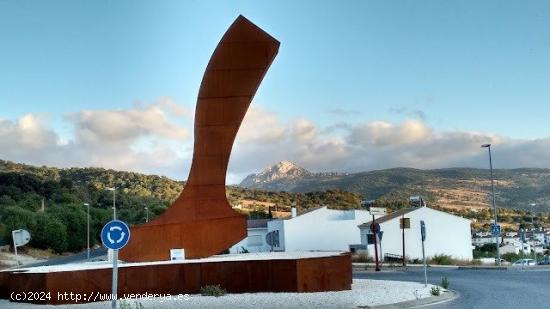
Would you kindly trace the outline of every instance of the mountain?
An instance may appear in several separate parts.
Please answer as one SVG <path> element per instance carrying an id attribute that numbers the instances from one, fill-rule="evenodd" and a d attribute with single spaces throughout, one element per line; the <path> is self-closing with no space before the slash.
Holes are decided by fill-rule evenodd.
<path id="1" fill-rule="evenodd" d="M 99 243 L 98 235 L 103 225 L 112 218 L 113 192 L 105 190 L 110 187 L 116 187 L 116 205 L 118 218 L 132 225 L 144 223 L 146 215 L 151 219 L 162 213 L 180 193 L 185 183 L 154 175 L 150 175 L 99 168 L 70 168 L 40 167 L 0 160 L 0 246 L 11 243 L 11 230 L 25 228 L 33 235 L 30 245 L 35 248 L 50 249 L 59 253 L 69 251 L 76 252 L 86 247 L 87 209 L 85 203 L 90 205 L 90 234 L 96 236 L 91 239 L 92 245 Z M 360 207 L 360 195 L 339 190 L 304 193 L 272 192 L 229 186 L 227 190 L 228 199 L 234 209 L 252 218 L 266 218 L 270 209 L 274 217 L 287 217 L 293 204 L 300 212 L 321 205 L 326 205 L 332 208 L 347 209 Z M 292 173 L 290 166 L 281 166 L 281 172 Z M 304 172 L 302 171 L 296 171 L 296 175 Z"/>
<path id="2" fill-rule="evenodd" d="M 269 167 L 257 174 L 252 174 L 246 177 L 240 184 L 240 186 L 248 188 L 260 188 L 268 190 L 285 191 L 293 184 L 302 180 L 307 177 L 310 177 L 312 174 L 304 168 L 300 167 L 289 161 L 283 161 Z"/>
<path id="3" fill-rule="evenodd" d="M 151 219 L 163 212 L 178 195 L 185 183 L 158 176 L 96 168 L 69 168 L 39 167 L 0 160 L 0 245 L 11 243 L 11 230 L 25 228 L 33 235 L 29 245 L 34 248 L 48 249 L 60 253 L 69 251 L 76 252 L 86 247 L 87 208 L 83 204 L 90 204 L 90 231 L 92 245 L 100 243 L 99 237 L 101 229 L 112 217 L 113 194 L 106 187 L 116 187 L 116 205 L 118 218 L 132 225 L 143 223 L 147 214 Z M 360 208 L 360 200 L 365 197 L 378 199 L 379 204 L 392 210 L 407 207 L 407 196 L 421 193 L 432 206 L 453 205 L 445 210 L 475 220 L 474 227 L 488 230 L 492 214 L 487 207 L 489 183 L 486 170 L 464 169 L 452 169 L 425 171 L 410 169 L 397 169 L 351 174 L 329 173 L 312 173 L 289 162 L 283 162 L 259 174 L 249 177 L 248 182 L 257 187 L 266 187 L 275 183 L 280 188 L 287 186 L 294 192 L 278 191 L 269 191 L 232 186 L 227 187 L 228 200 L 234 209 L 252 218 L 265 218 L 270 211 L 274 217 L 288 217 L 291 207 L 296 207 L 299 213 L 324 205 L 331 208 L 344 209 Z M 550 191 L 550 171 L 540 169 L 496 170 L 498 206 L 503 206 L 515 201 L 527 201 L 545 205 Z M 525 211 L 499 208 L 499 220 L 510 230 L 529 226 L 531 218 Z M 535 217 L 535 222 L 544 226 L 550 226 L 550 216 L 540 215 Z M 462 206 L 472 207 L 480 211 L 473 211 Z M 345 191 L 340 188 L 345 188 L 354 192 Z"/>
<path id="4" fill-rule="evenodd" d="M 345 174 L 339 173 L 312 173 L 294 164 L 284 161 L 268 168 L 258 174 L 249 175 L 240 185 L 247 188 L 295 192 L 306 192 L 332 190 L 337 189 L 356 193 L 367 199 L 377 199 L 383 201 L 405 200 L 411 195 L 423 195 L 431 205 L 451 209 L 479 209 L 491 206 L 489 171 L 484 169 L 464 168 L 453 168 L 426 170 L 407 168 L 396 168 L 366 172 Z M 531 203 L 537 203 L 535 211 L 550 211 L 550 169 L 534 168 L 523 168 L 519 169 L 500 169 L 494 170 L 495 183 L 495 193 L 497 206 L 501 207 L 530 210 Z M 280 169 L 284 165 L 289 169 Z"/>
<path id="5" fill-rule="evenodd" d="M 282 161 L 274 165 L 267 167 L 259 173 L 249 175 L 238 185 L 242 187 L 253 189 L 260 189 L 272 191 L 293 191 L 297 185 L 309 179 L 323 179 L 329 177 L 348 175 L 347 174 L 328 172 L 330 173 L 313 173 L 301 167 L 290 161 Z"/>

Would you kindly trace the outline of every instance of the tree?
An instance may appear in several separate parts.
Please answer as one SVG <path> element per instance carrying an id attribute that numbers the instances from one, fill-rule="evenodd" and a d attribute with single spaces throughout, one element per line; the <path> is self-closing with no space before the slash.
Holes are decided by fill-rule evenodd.
<path id="1" fill-rule="evenodd" d="M 31 245 L 37 248 L 45 249 L 50 248 L 56 252 L 61 253 L 67 251 L 67 235 L 66 226 L 57 218 L 45 213 L 37 215 L 37 220 L 36 225 L 31 242 Z"/>
<path id="2" fill-rule="evenodd" d="M 87 222 L 86 213 L 81 205 L 67 204 L 69 205 L 56 205 L 50 208 L 49 211 L 53 217 L 64 223 L 66 227 L 67 250 L 69 251 L 76 252 L 81 250 L 86 247 L 87 233 Z"/>

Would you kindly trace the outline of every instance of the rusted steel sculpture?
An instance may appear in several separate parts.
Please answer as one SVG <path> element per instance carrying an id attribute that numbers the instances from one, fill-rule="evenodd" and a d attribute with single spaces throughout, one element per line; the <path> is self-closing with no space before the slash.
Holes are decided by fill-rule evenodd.
<path id="1" fill-rule="evenodd" d="M 171 248 L 184 248 L 186 258 L 200 258 L 220 253 L 239 241 L 246 236 L 246 218 L 232 209 L 226 198 L 225 180 L 230 154 L 237 132 L 251 102 L 262 80 L 278 51 L 279 42 L 261 29 L 240 15 L 229 28 L 216 48 L 209 62 L 200 87 L 195 116 L 195 133 L 194 150 L 191 169 L 186 185 L 177 200 L 160 216 L 149 223 L 131 228 L 132 236 L 130 242 L 120 253 L 120 259 L 128 261 L 149 261 L 169 259 Z"/>

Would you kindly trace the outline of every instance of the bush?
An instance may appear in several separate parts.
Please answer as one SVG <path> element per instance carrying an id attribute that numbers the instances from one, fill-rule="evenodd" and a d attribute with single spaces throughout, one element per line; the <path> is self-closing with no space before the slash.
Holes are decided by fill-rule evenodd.
<path id="1" fill-rule="evenodd" d="M 501 255 L 501 258 L 509 262 L 514 262 L 519 259 L 521 258 L 521 256 L 520 254 L 510 253 L 506 253 Z"/>
<path id="2" fill-rule="evenodd" d="M 441 254 L 436 254 L 430 259 L 430 263 L 428 264 L 443 265 L 454 265 L 456 261 L 449 255 Z"/>
<path id="3" fill-rule="evenodd" d="M 122 301 L 120 301 L 119 309 L 145 309 L 145 307 L 142 303 L 138 302 L 134 302 L 133 304 L 128 302 Z"/>
<path id="4" fill-rule="evenodd" d="M 222 296 L 226 294 L 226 290 L 224 289 L 219 285 L 206 285 L 208 286 L 201 287 L 201 295 L 204 296 L 213 296 L 217 297 Z"/>
<path id="5" fill-rule="evenodd" d="M 37 248 L 44 249 L 50 248 L 57 253 L 65 252 L 67 248 L 67 235 L 66 226 L 57 218 L 43 213 L 37 215 L 36 225 L 34 231 L 34 235 L 31 235 L 31 245 Z"/>
<path id="6" fill-rule="evenodd" d="M 449 282 L 447 277 L 443 277 L 442 280 L 441 285 L 444 289 L 448 289 L 449 287 Z"/>
<path id="7" fill-rule="evenodd" d="M 67 240 L 67 250 L 73 252 L 77 252 L 86 247 L 87 243 L 87 219 L 85 209 L 80 205 L 54 205 L 49 210 L 50 215 L 62 222 L 63 222 L 66 228 Z"/>
<path id="8" fill-rule="evenodd" d="M 371 260 L 368 256 L 367 253 L 354 253 L 356 254 L 352 254 L 351 257 L 352 263 L 364 263 L 371 262 Z"/>
<path id="9" fill-rule="evenodd" d="M 441 292 L 439 287 L 432 287 L 431 290 L 431 295 L 434 296 L 439 296 Z"/>

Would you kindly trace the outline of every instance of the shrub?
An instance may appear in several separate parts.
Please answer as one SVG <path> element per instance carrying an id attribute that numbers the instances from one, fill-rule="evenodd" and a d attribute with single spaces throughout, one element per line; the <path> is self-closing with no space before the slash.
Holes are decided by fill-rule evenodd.
<path id="1" fill-rule="evenodd" d="M 434 296 L 439 296 L 441 291 L 440 292 L 440 288 L 438 287 L 432 287 L 431 290 L 431 295 Z"/>
<path id="2" fill-rule="evenodd" d="M 423 264 L 423 260 L 421 259 L 416 258 L 408 261 L 410 262 L 408 263 L 413 264 Z"/>
<path id="3" fill-rule="evenodd" d="M 367 254 L 368 253 L 355 253 L 357 254 L 352 254 L 351 258 L 353 263 L 365 263 L 370 262 L 369 258 Z"/>
<path id="4" fill-rule="evenodd" d="M 142 303 L 138 302 L 134 302 L 133 304 L 128 302 L 122 301 L 121 300 L 119 308 L 122 309 L 145 309 L 145 307 Z"/>
<path id="5" fill-rule="evenodd" d="M 49 214 L 65 225 L 67 238 L 67 251 L 76 252 L 86 247 L 87 243 L 87 219 L 85 209 L 80 205 L 54 205 L 49 210 Z"/>
<path id="6" fill-rule="evenodd" d="M 455 260 L 449 255 L 441 254 L 435 254 L 430 260 L 430 264 L 443 265 L 451 265 L 455 264 Z"/>
<path id="7" fill-rule="evenodd" d="M 521 256 L 520 254 L 512 253 L 506 253 L 501 255 L 501 258 L 509 262 L 513 262 L 521 258 Z"/>
<path id="8" fill-rule="evenodd" d="M 57 253 L 63 253 L 67 248 L 67 237 L 66 226 L 57 218 L 44 213 L 37 214 L 37 223 L 35 227 L 34 234 L 32 235 L 31 243 L 34 247 L 42 249 L 50 248 Z"/>
<path id="9" fill-rule="evenodd" d="M 449 281 L 447 277 L 443 277 L 442 280 L 441 285 L 444 289 L 448 289 L 449 287 Z"/>
<path id="10" fill-rule="evenodd" d="M 208 286 L 201 287 L 201 295 L 204 296 L 213 296 L 217 297 L 222 296 L 226 294 L 226 290 L 224 289 L 219 285 L 206 285 Z"/>

